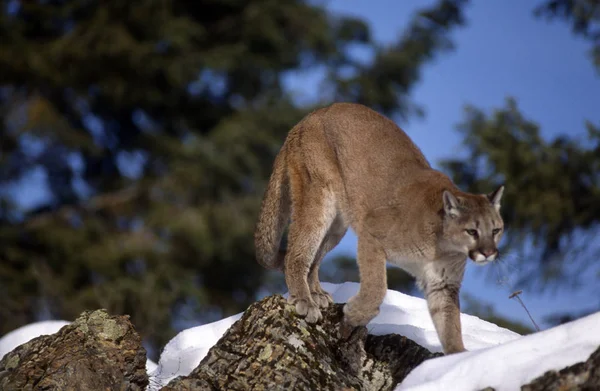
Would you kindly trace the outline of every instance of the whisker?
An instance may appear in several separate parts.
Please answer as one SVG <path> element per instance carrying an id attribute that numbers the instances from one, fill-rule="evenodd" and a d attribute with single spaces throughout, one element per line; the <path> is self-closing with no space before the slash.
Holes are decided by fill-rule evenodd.
<path id="1" fill-rule="evenodd" d="M 509 279 L 507 275 L 505 275 L 501 274 L 501 264 L 497 264 L 495 268 L 496 274 L 496 283 L 500 286 L 501 286 L 505 287 L 509 285 Z"/>
<path id="2" fill-rule="evenodd" d="M 494 264 L 495 268 L 496 276 L 496 281 L 498 285 L 503 287 L 507 289 L 511 289 L 514 284 L 515 277 L 520 271 L 520 267 L 516 266 L 514 262 L 519 260 L 520 256 L 514 252 L 510 252 L 503 254 L 502 258 L 498 258 Z"/>
<path id="3" fill-rule="evenodd" d="M 522 257 L 518 254 L 514 252 L 509 253 L 504 255 L 498 259 L 499 263 L 511 272 L 519 274 L 522 270 L 522 267 L 520 266 L 522 263 Z"/>

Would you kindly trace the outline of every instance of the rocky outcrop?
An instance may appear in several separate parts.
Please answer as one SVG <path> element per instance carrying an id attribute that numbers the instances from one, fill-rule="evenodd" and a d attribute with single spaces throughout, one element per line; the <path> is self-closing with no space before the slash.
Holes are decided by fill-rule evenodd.
<path id="1" fill-rule="evenodd" d="M 368 335 L 366 327 L 356 328 L 348 335 L 339 333 L 343 304 L 334 304 L 323 312 L 324 320 L 316 324 L 309 324 L 299 317 L 282 296 L 274 294 L 250 306 L 240 319 L 234 323 L 190 374 L 173 379 L 161 390 L 270 390 L 391 390 L 406 377 L 409 372 L 425 360 L 442 355 L 431 352 L 403 336 L 393 334 L 382 336 Z M 62 328 L 57 334 L 40 336 L 18 347 L 0 360 L 0 390 L 144 390 L 148 384 L 146 369 L 146 354 L 139 338 L 127 316 L 110 316 L 103 310 L 84 313 L 72 323 Z M 550 371 L 521 387 L 521 391 L 562 390 L 600 390 L 600 347 L 584 362 L 573 365 L 559 371 Z M 494 391 L 488 387 L 484 391 Z"/>
<path id="2" fill-rule="evenodd" d="M 287 304 L 282 296 L 274 295 L 252 305 L 238 321 L 229 329 L 190 375 L 173 379 L 163 390 L 245 390 L 252 389 L 275 390 L 391 390 L 415 367 L 425 360 L 440 355 L 432 353 L 408 339 L 399 335 L 377 336 L 367 335 L 366 327 L 356 328 L 346 340 L 340 335 L 339 327 L 342 316 L 342 304 L 335 304 L 323 313 L 324 320 L 315 325 L 309 324 L 295 314 L 294 307 Z"/>
<path id="3" fill-rule="evenodd" d="M 0 390 L 6 391 L 21 390 L 144 390 L 149 382 L 145 367 L 146 363 L 146 351 L 141 345 L 141 340 L 127 316 L 110 316 L 103 310 L 85 312 L 71 324 L 63 327 L 56 334 L 39 336 L 20 346 L 4 356 L 0 362 Z"/>

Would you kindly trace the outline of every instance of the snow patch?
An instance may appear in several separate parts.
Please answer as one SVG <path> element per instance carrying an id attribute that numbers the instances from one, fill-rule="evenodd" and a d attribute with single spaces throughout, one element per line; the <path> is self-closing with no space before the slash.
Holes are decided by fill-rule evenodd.
<path id="1" fill-rule="evenodd" d="M 156 370 L 150 373 L 151 383 L 149 390 L 157 390 L 175 377 L 188 375 L 200 362 L 206 355 L 208 351 L 234 322 L 241 318 L 241 313 L 220 321 L 188 329 L 181 332 L 169 342 L 162 353 Z M 430 317 L 425 300 L 407 295 L 396 291 L 388 290 L 381 308 L 380 314 L 367 325 L 370 333 L 374 335 L 382 335 L 392 333 L 404 335 L 432 351 L 443 351 Z M 467 314 L 461 314 L 463 325 L 465 348 L 473 350 L 494 346 L 509 341 L 520 338 L 520 335 L 509 330 L 501 328 L 496 325 Z M 330 293 L 336 303 L 344 303 L 358 292 L 359 284 L 352 282 L 337 284 L 322 282 L 323 289 Z M 288 292 L 282 296 L 287 297 Z"/>
<path id="2" fill-rule="evenodd" d="M 50 320 L 46 321 L 42 321 L 26 325 L 11 331 L 4 335 L 0 340 L 0 361 L 5 354 L 13 350 L 17 347 L 31 340 L 32 339 L 42 335 L 48 335 L 56 333 L 64 326 L 71 323 L 63 320 Z"/>
<path id="3" fill-rule="evenodd" d="M 425 361 L 411 372 L 401 384 L 396 387 L 396 391 L 429 391 L 446 390 L 448 384 L 452 384 L 453 389 L 462 390 L 479 390 L 489 386 L 499 391 L 519 390 L 521 385 L 528 383 L 550 370 L 559 370 L 567 366 L 586 360 L 600 345 L 600 312 L 572 322 L 495 346 Z"/>

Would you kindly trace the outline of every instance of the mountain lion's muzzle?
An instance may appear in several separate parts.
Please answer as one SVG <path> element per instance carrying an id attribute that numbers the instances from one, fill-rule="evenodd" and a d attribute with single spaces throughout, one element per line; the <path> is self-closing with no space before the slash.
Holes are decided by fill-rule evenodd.
<path id="1" fill-rule="evenodd" d="M 469 256 L 475 263 L 482 264 L 494 261 L 497 257 L 499 255 L 499 251 L 495 248 L 479 248 L 481 249 L 473 250 L 469 251 Z"/>

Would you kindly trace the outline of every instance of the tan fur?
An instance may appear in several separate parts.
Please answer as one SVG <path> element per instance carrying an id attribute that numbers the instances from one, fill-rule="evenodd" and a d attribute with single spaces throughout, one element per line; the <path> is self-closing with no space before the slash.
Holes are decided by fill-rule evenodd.
<path id="1" fill-rule="evenodd" d="M 367 107 L 357 104 L 338 103 L 311 112 L 291 130 L 277 157 L 264 198 L 255 233 L 255 243 L 258 262 L 268 268 L 283 269 L 290 294 L 288 302 L 295 304 L 296 312 L 310 322 L 321 320 L 321 308 L 326 308 L 333 300 L 320 286 L 318 272 L 323 257 L 339 243 L 350 226 L 359 238 L 357 258 L 360 275 L 360 290 L 344 307 L 344 322 L 350 326 L 365 325 L 377 315 L 387 289 L 386 260 L 412 274 L 425 294 L 432 319 L 446 354 L 465 351 L 461 333 L 459 292 L 467 257 L 480 264 L 494 260 L 498 254 L 497 245 L 502 235 L 503 223 L 499 210 L 503 187 L 488 195 L 466 193 L 459 190 L 446 175 L 433 169 L 419 149 L 395 123 Z M 283 261 L 277 256 L 282 233 L 290 217 L 287 253 Z"/>

